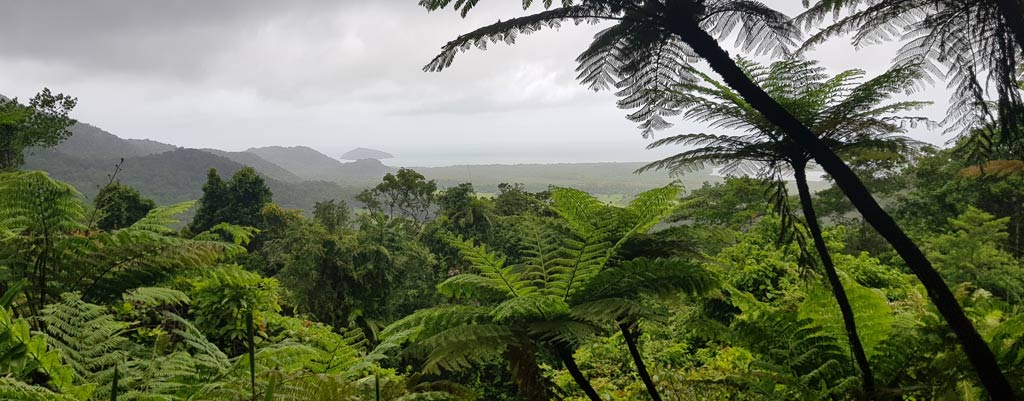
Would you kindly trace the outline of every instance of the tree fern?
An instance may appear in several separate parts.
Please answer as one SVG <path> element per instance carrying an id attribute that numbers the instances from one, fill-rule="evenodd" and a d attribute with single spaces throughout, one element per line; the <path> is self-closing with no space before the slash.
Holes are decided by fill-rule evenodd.
<path id="1" fill-rule="evenodd" d="M 61 302 L 47 306 L 39 318 L 43 324 L 49 346 L 59 351 L 65 362 L 75 371 L 76 381 L 87 383 L 110 383 L 116 366 L 128 357 L 127 349 L 128 339 L 121 335 L 128 325 L 118 321 L 103 307 L 83 302 L 76 294 L 67 293 L 62 296 Z M 102 386 L 97 389 L 97 396 L 102 397 L 109 394 L 110 386 Z"/>
<path id="2" fill-rule="evenodd" d="M 54 392 L 44 387 L 31 385 L 9 378 L 0 378 L 0 400 L 21 401 L 86 401 L 88 396 L 81 398 Z"/>
<path id="3" fill-rule="evenodd" d="M 811 48 L 831 38 L 852 33 L 851 40 L 857 47 L 891 41 L 903 42 L 895 59 L 898 64 L 920 66 L 922 71 L 935 80 L 945 80 L 952 96 L 946 119 L 947 131 L 972 141 L 970 148 L 976 157 L 998 156 L 999 152 L 1019 158 L 1023 154 L 1020 111 L 1023 107 L 1018 82 L 1022 46 L 1000 8 L 1000 0 L 896 0 L 874 1 L 852 0 L 803 1 L 810 7 L 796 20 L 807 29 L 815 28 L 831 15 L 833 22 L 810 37 L 802 47 Z M 989 97 L 995 98 L 996 102 L 988 102 Z M 975 131 L 987 127 L 996 129 Z"/>
<path id="4" fill-rule="evenodd" d="M 875 347 L 884 341 L 891 333 L 893 328 L 894 316 L 886 298 L 878 290 L 870 289 L 860 285 L 852 280 L 846 279 L 843 284 L 852 306 L 857 312 L 857 323 L 858 331 L 866 353 L 870 359 L 875 355 Z M 820 287 L 814 287 L 808 293 L 808 297 L 801 306 L 799 312 L 801 318 L 809 319 L 816 325 L 848 347 L 848 343 L 840 341 L 846 336 L 838 309 L 828 291 Z"/>

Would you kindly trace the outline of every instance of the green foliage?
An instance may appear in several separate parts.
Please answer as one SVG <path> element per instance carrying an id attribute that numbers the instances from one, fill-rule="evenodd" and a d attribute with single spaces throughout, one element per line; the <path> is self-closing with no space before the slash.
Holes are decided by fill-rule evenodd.
<path id="1" fill-rule="evenodd" d="M 350 223 L 350 212 L 347 204 L 343 201 L 337 201 L 333 199 L 327 201 L 317 202 L 314 204 L 313 217 L 331 233 L 339 233 L 346 228 Z"/>
<path id="2" fill-rule="evenodd" d="M 32 98 L 27 105 L 19 103 L 17 99 L 0 98 L 0 171 L 12 171 L 24 163 L 25 151 L 31 147 L 53 147 L 71 135 L 68 128 L 77 122 L 67 114 L 77 105 L 77 99 L 63 94 L 52 94 L 49 88 L 45 88 Z"/>
<path id="3" fill-rule="evenodd" d="M 881 343 L 888 338 L 893 328 L 894 316 L 886 298 L 879 290 L 867 288 L 858 284 L 852 280 L 847 279 L 842 281 L 844 289 L 857 316 L 856 324 L 858 333 L 866 354 L 870 358 L 875 355 L 875 348 Z M 831 293 L 825 288 L 817 287 L 807 291 L 807 297 L 799 308 L 799 314 L 801 318 L 809 319 L 817 326 L 834 338 L 839 339 L 845 338 L 846 334 L 838 308 Z M 848 348 L 848 343 L 842 341 L 841 344 Z"/>
<path id="4" fill-rule="evenodd" d="M 424 176 L 414 170 L 402 168 L 396 174 L 388 173 L 383 177 L 382 182 L 371 189 L 365 190 L 357 196 L 357 200 L 361 202 L 372 212 L 384 212 L 393 217 L 399 216 L 406 217 L 418 222 L 425 222 L 431 215 L 437 189 L 436 183 L 432 180 L 426 180 Z"/>
<path id="5" fill-rule="evenodd" d="M 548 200 L 550 193 L 546 191 L 538 193 L 533 193 L 527 192 L 522 184 L 514 184 L 502 183 L 497 186 L 499 191 L 494 200 L 495 213 L 502 216 L 513 216 L 527 214 L 543 214 L 545 210 L 544 203 Z"/>
<path id="6" fill-rule="evenodd" d="M 203 196 L 199 201 L 199 207 L 193 220 L 188 227 L 189 232 L 196 234 L 206 231 L 221 223 L 229 223 L 235 225 L 253 227 L 260 227 L 260 210 L 272 200 L 272 193 L 263 180 L 253 168 L 246 167 L 237 171 L 232 177 L 230 181 L 224 182 L 214 169 L 209 169 L 207 181 L 203 188 Z"/>
<path id="7" fill-rule="evenodd" d="M 247 324 L 250 310 L 254 311 L 256 320 L 263 322 L 266 314 L 279 312 L 280 285 L 276 280 L 262 277 L 255 273 L 247 271 L 236 265 L 220 266 L 203 273 L 190 281 L 189 295 L 197 309 L 195 323 L 201 331 L 225 340 L 229 349 L 241 347 L 240 342 L 247 338 Z M 265 327 L 261 322 L 259 332 L 260 336 L 265 336 Z"/>
<path id="8" fill-rule="evenodd" d="M 156 205 L 152 200 L 142 197 L 134 188 L 120 184 L 120 182 L 114 182 L 102 188 L 95 198 L 93 206 L 101 216 L 96 222 L 96 226 L 102 230 L 109 231 L 124 228 L 130 226 L 147 215 L 150 210 L 154 209 Z"/>
<path id="9" fill-rule="evenodd" d="M 47 304 L 47 300 L 63 292 L 80 291 L 84 299 L 112 299 L 127 289 L 156 283 L 167 278 L 175 272 L 214 263 L 239 250 L 240 246 L 207 240 L 187 240 L 171 235 L 175 231 L 167 226 L 178 222 L 172 217 L 190 208 L 189 203 L 154 209 L 132 226 L 110 232 L 88 230 L 84 223 L 82 200 L 73 189 L 38 172 L 9 173 L 0 178 L 0 226 L 12 234 L 1 239 L 3 245 L 0 250 L 5 261 L 0 271 L 5 280 L 28 279 L 32 286 L 26 307 L 36 313 Z"/>
<path id="10" fill-rule="evenodd" d="M 39 173 L 5 174 L 0 182 L 0 288 L 7 290 L 0 306 L 0 398 L 86 401 L 113 397 L 123 400 L 250 399 L 278 400 L 475 399 L 517 400 L 580 399 L 578 384 L 587 383 L 605 400 L 635 400 L 649 396 L 639 376 L 648 372 L 663 399 L 821 400 L 858 398 L 860 382 L 836 305 L 797 243 L 778 240 L 781 218 L 771 215 L 759 180 L 732 178 L 679 199 L 680 188 L 671 185 L 643 193 L 624 206 L 613 206 L 581 191 L 556 187 L 543 199 L 509 187 L 505 215 L 497 212 L 498 201 L 475 195 L 469 186 L 453 187 L 438 196 L 438 219 L 423 224 L 381 213 L 360 213 L 350 225 L 340 204 L 328 202 L 312 219 L 269 202 L 258 211 L 260 230 L 220 222 L 186 240 L 173 227 L 192 202 L 154 209 L 132 225 L 114 230 L 89 229 L 83 200 L 74 190 Z M 857 317 L 857 327 L 882 391 L 911 399 L 958 399 L 985 394 L 965 357 L 917 281 L 886 261 L 884 253 L 847 249 L 849 227 L 827 227 L 823 235 Z M 1024 339 L 1018 298 L 1009 295 L 1020 263 L 1012 251 L 1012 217 L 991 215 L 957 201 L 984 197 L 963 192 L 977 187 L 952 185 L 928 193 L 934 186 L 904 192 L 908 205 L 928 194 L 945 193 L 958 211 L 939 226 L 920 225 L 930 253 L 956 290 L 958 300 L 1017 387 L 1024 376 Z M 646 369 L 637 369 L 629 348 L 637 349 Z M 36 267 L 43 255 L 48 268 L 44 283 Z M 576 379 L 566 362 L 573 362 L 585 382 Z M 675 224 L 658 224 L 674 213 Z M 954 165 L 928 167 L 959 171 Z"/>
<path id="11" fill-rule="evenodd" d="M 1009 236 L 1006 232 L 1009 217 L 998 218 L 970 206 L 961 216 L 949 220 L 950 232 L 926 240 L 926 249 L 944 278 L 953 285 L 966 282 L 970 282 L 993 293 L 1006 300 L 1017 303 L 1024 299 L 1024 266 L 1002 247 Z"/>

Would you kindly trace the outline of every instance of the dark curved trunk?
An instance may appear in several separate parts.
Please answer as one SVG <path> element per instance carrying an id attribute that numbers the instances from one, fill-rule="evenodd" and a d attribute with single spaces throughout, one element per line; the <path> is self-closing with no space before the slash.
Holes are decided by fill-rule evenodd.
<path id="1" fill-rule="evenodd" d="M 600 397 L 587 378 L 583 374 L 576 363 L 573 355 L 573 351 L 564 345 L 557 345 L 555 348 L 556 355 L 560 358 L 573 379 L 583 391 L 591 401 L 602 401 L 601 397 Z"/>
<path id="2" fill-rule="evenodd" d="M 632 329 L 635 324 L 620 323 L 619 327 L 622 333 L 639 375 L 645 386 L 650 396 L 653 401 L 663 401 L 651 376 L 648 371 L 639 351 L 637 341 L 639 336 L 639 332 Z"/>
<path id="3" fill-rule="evenodd" d="M 724 81 L 770 121 L 798 141 L 830 175 L 868 223 L 888 241 L 926 288 L 930 298 L 955 334 L 991 399 L 1012 401 L 1017 399 L 1007 379 L 1000 369 L 994 354 L 966 316 L 951 291 L 917 245 L 908 237 L 894 220 L 881 207 L 857 176 L 836 154 L 805 126 L 750 79 L 708 33 L 701 28 L 683 6 L 670 20 L 675 22 L 665 27 L 680 37 L 722 77 Z"/>
<path id="4" fill-rule="evenodd" d="M 1004 21 L 1013 33 L 1018 45 L 1024 51 L 1024 7 L 1019 0 L 996 0 L 997 5 L 1004 18 Z"/>
<path id="5" fill-rule="evenodd" d="M 818 223 L 806 177 L 806 172 L 804 166 L 798 166 L 794 171 L 802 210 L 809 230 L 811 234 L 832 292 L 839 306 L 848 340 L 855 361 L 861 373 L 862 383 L 862 390 L 866 398 L 870 400 L 875 391 L 874 377 L 857 331 L 854 312 L 837 272 L 822 235 L 821 229 Z"/>

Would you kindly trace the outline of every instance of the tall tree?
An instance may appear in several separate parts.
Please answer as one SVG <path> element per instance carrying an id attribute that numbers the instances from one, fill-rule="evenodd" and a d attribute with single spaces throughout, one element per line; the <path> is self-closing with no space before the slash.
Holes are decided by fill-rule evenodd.
<path id="1" fill-rule="evenodd" d="M 331 200 L 315 202 L 313 213 L 314 219 L 326 228 L 330 233 L 339 234 L 350 224 L 350 212 L 348 206 L 344 200 Z"/>
<path id="2" fill-rule="evenodd" d="M 0 172 L 16 169 L 24 163 L 24 151 L 30 147 L 52 147 L 72 135 L 67 129 L 76 122 L 67 115 L 77 105 L 77 99 L 63 94 L 52 94 L 48 88 L 44 88 L 41 92 L 34 96 L 26 106 L 13 99 L 0 98 Z"/>
<path id="3" fill-rule="evenodd" d="M 792 172 L 795 176 L 802 210 L 827 279 L 841 311 L 852 353 L 861 373 L 864 394 L 870 398 L 875 392 L 873 375 L 857 331 L 854 312 L 828 250 L 814 210 L 806 173 L 812 158 L 799 143 L 747 104 L 732 90 L 708 76 L 697 73 L 703 80 L 680 84 L 668 95 L 687 119 L 710 123 L 711 127 L 736 130 L 739 135 L 681 134 L 655 141 L 650 148 L 673 144 L 696 145 L 696 148 L 650 164 L 641 169 L 667 168 L 675 171 L 702 168 L 708 165 L 724 165 L 726 172 L 752 172 L 778 182 L 778 202 L 788 202 L 782 182 L 783 173 Z M 809 61 L 781 61 L 764 66 L 741 60 L 740 66 L 760 86 L 768 89 L 771 96 L 808 126 L 838 154 L 872 151 L 900 154 L 916 143 L 897 134 L 904 133 L 906 126 L 922 119 L 898 116 L 900 112 L 919 108 L 929 103 L 908 101 L 883 104 L 887 99 L 911 86 L 917 74 L 911 68 L 896 68 L 860 84 L 864 71 L 849 70 L 832 77 L 825 74 L 824 69 Z"/>
<path id="4" fill-rule="evenodd" d="M 214 168 L 209 170 L 207 182 L 203 187 L 203 193 L 195 217 L 187 228 L 192 234 L 206 231 L 220 223 L 228 223 L 236 225 L 252 227 L 261 227 L 263 217 L 260 212 L 263 207 L 272 201 L 272 193 L 258 173 L 250 167 L 244 167 L 235 173 L 230 181 L 224 181 Z"/>
<path id="5" fill-rule="evenodd" d="M 544 2 L 545 11 L 492 24 L 460 36 L 443 47 L 442 52 L 424 68 L 428 71 L 439 71 L 451 65 L 456 54 L 474 47 L 484 47 L 490 42 L 513 43 L 518 35 L 567 22 L 613 21 L 614 25 L 600 32 L 580 57 L 580 79 L 594 89 L 617 88 L 621 107 L 639 110 L 629 115 L 647 132 L 669 126 L 663 117 L 678 114 L 655 94 L 686 77 L 690 70 L 686 68 L 691 60 L 702 59 L 743 99 L 800 144 L 833 179 L 864 217 L 893 247 L 927 289 L 929 296 L 959 340 L 991 397 L 1011 400 L 1016 398 L 993 353 L 958 303 L 952 292 L 918 246 L 880 205 L 850 167 L 818 136 L 751 79 L 716 40 L 734 37 L 741 50 L 757 54 L 786 53 L 798 33 L 789 18 L 758 2 L 740 0 L 566 0 L 553 7 L 553 2 Z M 431 11 L 451 5 L 465 15 L 480 2 L 476 1 L 424 0 L 419 3 Z M 527 0 L 522 3 L 527 8 L 535 2 Z"/>
<path id="6" fill-rule="evenodd" d="M 228 207 L 223 216 L 223 222 L 244 226 L 259 227 L 262 222 L 260 212 L 263 207 L 272 201 L 272 193 L 265 183 L 264 179 L 252 167 L 244 167 L 235 173 L 227 184 L 229 199 Z"/>
<path id="7" fill-rule="evenodd" d="M 150 210 L 157 206 L 153 200 L 143 197 L 136 189 L 118 182 L 114 182 L 103 187 L 94 199 L 94 207 L 101 215 L 96 224 L 98 228 L 108 231 L 128 227 L 146 216 Z"/>
<path id="8" fill-rule="evenodd" d="M 377 184 L 374 188 L 368 189 L 359 194 L 356 199 L 365 204 L 369 210 L 383 212 L 393 217 L 400 216 L 407 217 L 421 223 L 430 218 L 433 208 L 437 187 L 434 180 L 428 180 L 421 174 L 411 169 L 401 168 L 396 174 L 387 173 L 383 178 L 381 183 Z"/>
<path id="9" fill-rule="evenodd" d="M 227 186 L 216 170 L 212 168 L 208 171 L 207 180 L 203 187 L 203 194 L 199 201 L 199 205 L 196 211 L 196 215 L 188 227 L 188 231 L 195 233 L 203 232 L 214 226 L 221 218 L 219 214 L 222 208 L 226 207 L 228 200 Z"/>

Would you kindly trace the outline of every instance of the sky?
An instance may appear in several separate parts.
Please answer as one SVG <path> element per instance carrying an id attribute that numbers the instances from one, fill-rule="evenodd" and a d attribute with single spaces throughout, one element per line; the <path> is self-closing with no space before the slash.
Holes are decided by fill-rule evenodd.
<path id="1" fill-rule="evenodd" d="M 384 150 L 398 156 L 388 164 L 409 166 L 657 160 L 680 149 L 644 150 L 648 142 L 616 106 L 613 93 L 589 91 L 577 82 L 574 61 L 600 27 L 568 25 L 521 38 L 514 47 L 497 44 L 458 56 L 452 68 L 435 74 L 420 70 L 447 41 L 482 25 L 524 14 L 517 0 L 485 0 L 464 19 L 451 10 L 428 12 L 412 0 L 227 0 L 200 2 L 153 0 L 95 0 L 66 2 L 0 0 L 0 94 L 28 98 L 44 87 L 79 97 L 73 116 L 124 138 L 144 138 L 186 147 L 238 151 L 252 147 L 305 145 L 335 157 L 357 146 Z M 855 49 L 842 39 L 827 43 L 810 55 L 832 71 L 861 68 L 874 75 L 887 69 L 898 45 L 892 44 Z M 947 97 L 941 88 L 930 88 L 911 96 L 937 103 L 919 114 L 938 119 L 943 117 Z M 801 0 L 765 0 L 768 4 L 792 15 L 801 11 Z M 681 122 L 657 136 L 708 131 L 698 124 Z M 949 139 L 938 133 L 915 128 L 913 137 L 939 145 Z"/>

